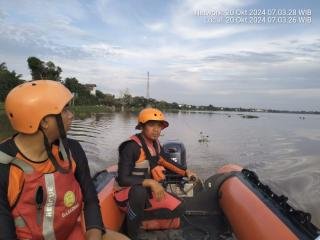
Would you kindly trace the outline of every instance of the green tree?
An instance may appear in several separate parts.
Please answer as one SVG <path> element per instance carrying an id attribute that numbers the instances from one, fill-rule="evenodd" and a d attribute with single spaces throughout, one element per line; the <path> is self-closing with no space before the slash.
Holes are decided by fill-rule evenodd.
<path id="1" fill-rule="evenodd" d="M 20 74 L 18 74 L 14 71 L 9 71 L 7 68 L 6 64 L 4 62 L 0 64 L 0 101 L 4 101 L 7 95 L 11 89 L 25 81 L 21 80 L 22 75 Z"/>
<path id="2" fill-rule="evenodd" d="M 60 75 L 62 71 L 62 70 L 59 66 L 55 66 L 55 64 L 53 62 L 49 61 L 45 64 L 45 71 L 46 79 L 54 80 L 59 81 L 61 81 L 61 79 Z"/>
<path id="3" fill-rule="evenodd" d="M 78 105 L 95 105 L 99 104 L 99 102 L 98 97 L 91 95 L 89 90 L 83 85 L 75 78 L 66 78 L 64 82 L 65 86 L 72 92 L 75 94 L 74 101 L 75 104 Z"/>
<path id="4" fill-rule="evenodd" d="M 76 78 L 72 77 L 74 78 L 66 78 L 64 82 L 64 84 L 71 92 L 75 93 L 79 93 L 80 91 L 81 85 Z"/>
<path id="5" fill-rule="evenodd" d="M 31 75 L 33 80 L 46 79 L 54 80 L 57 81 L 61 81 L 61 77 L 60 75 L 62 71 L 62 70 L 59 66 L 55 66 L 55 64 L 54 63 L 50 61 L 46 62 L 46 63 L 35 57 L 30 57 L 27 59 L 29 70 L 30 68 Z"/>
<path id="6" fill-rule="evenodd" d="M 108 106 L 115 106 L 116 104 L 115 96 L 111 94 L 104 94 L 104 104 Z"/>
<path id="7" fill-rule="evenodd" d="M 44 71 L 44 62 L 43 62 L 39 59 L 35 57 L 29 57 L 27 60 L 28 66 L 30 70 L 31 74 L 33 80 L 40 79 L 44 79 L 43 73 Z"/>
<path id="8" fill-rule="evenodd" d="M 146 107 L 148 103 L 148 99 L 144 98 L 146 97 L 138 96 L 136 96 L 132 98 L 132 106 L 140 108 L 142 108 Z"/>
<path id="9" fill-rule="evenodd" d="M 122 106 L 126 107 L 130 107 L 132 103 L 132 97 L 130 93 L 128 88 L 124 89 L 126 90 L 120 91 L 120 97 Z"/>

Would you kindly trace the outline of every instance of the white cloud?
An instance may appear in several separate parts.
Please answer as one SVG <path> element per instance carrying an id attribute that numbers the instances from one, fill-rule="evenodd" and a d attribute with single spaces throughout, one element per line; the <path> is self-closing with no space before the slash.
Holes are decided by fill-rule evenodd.
<path id="1" fill-rule="evenodd" d="M 172 23 L 171 23 L 173 27 L 172 32 L 183 38 L 190 39 L 209 39 L 220 38 L 236 34 L 253 30 L 260 29 L 256 26 L 245 26 L 243 25 L 229 26 L 225 24 L 211 24 L 206 22 L 206 19 L 200 16 L 196 16 L 196 11 L 219 11 L 227 9 L 237 8 L 249 5 L 252 1 L 237 0 L 233 0 L 225 1 L 219 0 L 215 1 L 205 0 L 196 1 L 188 0 L 177 6 L 172 11 Z"/>
<path id="2" fill-rule="evenodd" d="M 0 22 L 1 20 L 2 22 L 3 18 L 4 20 L 7 15 L 4 11 L 0 9 Z"/>
<path id="3" fill-rule="evenodd" d="M 125 27 L 132 26 L 132 18 L 134 15 L 135 8 L 130 8 L 130 6 L 125 3 L 121 4 L 119 1 L 109 0 L 97 0 L 94 5 L 95 5 L 95 11 L 97 11 L 98 15 L 102 21 L 108 25 L 112 25 L 120 27 Z"/>
<path id="4" fill-rule="evenodd" d="M 83 5 L 80 1 L 76 0 L 71 0 L 65 1 L 63 0 L 49 1 L 36 0 L 28 1 L 12 0 L 10 1 L 5 1 L 2 6 L 11 11 L 9 12 L 14 12 L 16 17 L 29 16 L 31 20 L 32 18 L 37 24 L 41 24 L 41 20 L 46 20 L 45 21 L 49 20 L 53 22 L 59 19 L 67 19 L 78 20 L 82 19 L 86 17 L 86 12 Z"/>
<path id="5" fill-rule="evenodd" d="M 206 28 L 196 27 L 197 26 L 192 27 L 188 24 L 184 25 L 182 23 L 178 22 L 179 23 L 175 23 L 174 28 L 175 33 L 180 36 L 187 39 L 208 39 L 221 38 L 225 37 L 239 33 L 246 32 L 252 30 L 259 29 L 256 27 L 252 27 L 254 26 L 248 27 L 244 26 L 238 27 L 240 26 L 225 26 L 221 27 L 217 26 L 218 27 L 214 26 L 213 25 L 211 29 Z"/>
<path id="6" fill-rule="evenodd" d="M 273 89 L 262 92 L 271 95 L 273 95 L 283 97 L 289 96 L 290 97 L 294 96 L 296 98 L 313 98 L 318 99 L 320 95 L 320 88 L 311 88 L 313 89 L 307 88 L 304 88 L 300 89 Z"/>
<path id="7" fill-rule="evenodd" d="M 151 74 L 152 89 L 160 99 L 167 98 L 171 99 L 175 97 L 181 101 L 187 96 L 197 98 L 198 103 L 207 103 L 210 95 L 220 98 L 244 95 L 276 97 L 295 95 L 304 98 L 310 96 L 316 99 L 319 86 L 316 80 L 319 75 L 320 57 L 320 37 L 318 32 L 306 31 L 311 26 L 296 26 L 302 31 L 298 36 L 295 31 L 285 31 L 266 38 L 266 33 L 274 33 L 274 26 L 258 26 L 206 24 L 193 13 L 197 10 L 212 10 L 240 8 L 248 8 L 253 1 L 233 0 L 229 1 L 215 0 L 185 1 L 171 2 L 161 16 L 152 16 L 144 17 L 138 7 L 129 8 L 131 2 L 121 2 L 109 0 L 99 0 L 91 4 L 75 1 L 55 1 L 51 2 L 36 0 L 32 6 L 25 1 L 13 1 L 6 2 L 0 12 L 0 43 L 4 43 L 1 56 L 11 69 L 27 74 L 26 67 L 21 68 L 28 56 L 36 56 L 45 61 L 52 61 L 63 69 L 63 77 L 76 77 L 83 83 L 96 83 L 100 89 L 106 92 L 116 93 L 120 90 L 128 87 L 134 95 L 144 94 L 146 73 L 149 70 Z M 242 33 L 247 33 L 252 37 L 240 38 Z M 22 8 L 17 8 L 18 3 Z M 92 25 L 94 29 L 87 27 Z"/>
<path id="8" fill-rule="evenodd" d="M 152 31 L 157 32 L 163 31 L 165 29 L 166 25 L 164 22 L 155 22 L 153 23 L 145 24 L 145 27 Z"/>
<path id="9" fill-rule="evenodd" d="M 81 49 L 85 52 L 89 53 L 91 56 L 98 57 L 105 57 L 105 56 L 109 57 L 110 55 L 113 57 L 119 55 L 117 56 L 126 55 L 130 55 L 132 54 L 128 52 L 121 48 L 117 46 L 113 46 L 106 43 L 94 43 L 92 44 L 85 44 L 81 46 Z"/>
<path id="10" fill-rule="evenodd" d="M 255 1 L 241 0 L 214 0 L 216 1 L 208 0 L 201 0 L 195 1 L 191 0 L 187 0 L 186 2 L 185 0 L 185 6 L 183 6 L 187 9 L 192 9 L 193 11 L 198 10 L 223 10 L 229 8 L 237 8 L 245 6 L 250 4 L 254 2 Z"/>

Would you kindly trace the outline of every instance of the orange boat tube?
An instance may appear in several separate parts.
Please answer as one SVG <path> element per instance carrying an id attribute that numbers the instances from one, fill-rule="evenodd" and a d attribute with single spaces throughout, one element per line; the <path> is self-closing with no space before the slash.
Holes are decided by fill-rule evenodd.
<path id="1" fill-rule="evenodd" d="M 227 173 L 234 172 L 235 174 L 229 177 L 220 185 L 219 192 L 219 203 L 221 208 L 229 222 L 234 233 L 237 239 L 242 240 L 287 240 L 310 239 L 316 239 L 315 235 L 309 235 L 296 226 L 277 208 L 267 196 L 269 194 L 264 194 L 255 189 L 254 184 L 251 184 L 242 172 L 242 168 L 236 165 L 226 165 L 219 169 L 218 173 Z M 273 198 L 278 197 L 265 185 L 260 182 L 260 186 L 265 186 Z M 252 173 L 256 176 L 253 172 L 246 170 L 251 173 Z M 313 226 L 310 222 L 311 228 Z"/>
<path id="2" fill-rule="evenodd" d="M 119 231 L 125 218 L 125 214 L 119 209 L 113 197 L 114 189 L 114 181 L 115 183 L 114 175 L 111 174 L 116 172 L 116 166 L 112 166 L 107 168 L 105 172 L 99 172 L 100 176 L 95 177 L 95 181 L 99 182 L 100 180 L 105 181 L 105 184 L 99 184 L 103 187 L 101 189 L 97 189 L 99 202 L 100 202 L 100 206 L 102 215 L 102 219 L 105 227 L 115 231 Z"/>

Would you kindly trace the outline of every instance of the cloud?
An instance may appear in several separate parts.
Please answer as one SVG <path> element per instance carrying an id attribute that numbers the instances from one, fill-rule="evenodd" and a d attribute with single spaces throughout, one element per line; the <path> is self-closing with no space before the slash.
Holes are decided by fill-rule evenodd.
<path id="1" fill-rule="evenodd" d="M 7 38 L 14 37 L 14 40 L 21 40 L 38 41 L 65 44 L 76 44 L 81 39 L 88 37 L 87 32 L 82 27 L 76 26 L 76 21 L 86 20 L 88 17 L 83 5 L 78 0 L 64 1 L 52 1 L 54 2 L 37 0 L 32 1 L 32 7 L 29 1 L 13 1 L 4 2 L 3 6 L 6 11 L 10 13 L 1 27 L 1 32 L 8 32 Z"/>
<path id="2" fill-rule="evenodd" d="M 163 22 L 152 22 L 154 23 L 145 24 L 145 27 L 152 31 L 157 32 L 159 32 L 165 30 L 166 24 Z"/>
<path id="3" fill-rule="evenodd" d="M 85 44 L 81 46 L 82 51 L 83 51 L 89 54 L 93 57 L 98 57 L 113 56 L 113 57 L 117 56 L 126 55 L 130 55 L 130 54 L 120 47 L 116 46 L 113 46 L 106 43 L 95 43 L 91 44 Z"/>
<path id="4" fill-rule="evenodd" d="M 73 0 L 65 1 L 61 0 L 51 1 L 33 0 L 31 5 L 29 1 L 10 0 L 12 1 L 5 1 L 2 6 L 4 8 L 11 12 L 14 12 L 14 18 L 25 18 L 31 21 L 40 24 L 42 22 L 38 20 L 50 21 L 54 22 L 59 19 L 67 19 L 68 21 L 75 20 L 81 20 L 87 16 L 86 11 L 84 6 L 81 2 L 77 0 Z"/>
<path id="5" fill-rule="evenodd" d="M 233 26 L 213 27 L 211 29 L 198 27 L 194 26 L 194 28 L 187 24 L 185 25 L 184 26 L 182 22 L 176 22 L 174 26 L 174 32 L 181 37 L 188 39 L 211 39 L 227 37 L 231 35 L 237 34 L 245 32 L 252 30 L 257 29 L 256 27 L 237 26 Z"/>
<path id="6" fill-rule="evenodd" d="M 150 72 L 152 97 L 166 100 L 202 104 L 218 102 L 225 106 L 233 102 L 247 104 L 256 100 L 259 104 L 276 103 L 272 98 L 279 100 L 282 95 L 284 100 L 289 106 L 292 99 L 289 94 L 298 95 L 300 102 L 306 103 L 310 95 L 314 101 L 318 92 L 311 89 L 319 89 L 320 41 L 319 33 L 311 30 L 318 25 L 297 25 L 293 28 L 283 26 L 239 25 L 211 24 L 205 23 L 203 18 L 195 15 L 196 10 L 213 10 L 243 8 L 248 8 L 257 2 L 236 0 L 224 1 L 220 0 L 214 1 L 164 1 L 143 3 L 128 1 L 98 0 L 91 4 L 74 0 L 66 2 L 62 1 L 45 2 L 36 0 L 32 6 L 26 1 L 6 1 L 0 11 L 0 57 L 17 72 L 29 76 L 25 61 L 28 56 L 36 56 L 45 61 L 52 61 L 63 69 L 63 77 L 77 77 L 82 83 L 96 83 L 101 90 L 115 94 L 127 87 L 133 95 L 145 95 L 146 71 Z M 265 98 L 265 103 L 258 98 Z"/>
<path id="7" fill-rule="evenodd" d="M 100 19 L 108 26 L 114 26 L 121 27 L 121 28 L 130 26 L 130 28 L 132 28 L 136 29 L 137 22 L 139 21 L 139 14 L 137 14 L 139 10 L 138 7 L 138 3 L 134 3 L 129 1 L 125 1 L 103 0 L 97 0 L 94 5 Z M 132 29 L 127 29 L 130 30 Z"/>
<path id="8" fill-rule="evenodd" d="M 241 7 L 254 3 L 254 1 L 242 0 L 217 0 L 213 1 L 209 0 L 201 0 L 195 1 L 191 0 L 187 0 L 184 5 L 183 8 L 192 9 L 193 11 L 200 10 L 221 10 L 233 8 L 237 8 Z"/>
<path id="9" fill-rule="evenodd" d="M 320 86 L 317 87 L 319 88 L 311 88 L 293 89 L 273 89 L 262 92 L 271 95 L 275 95 L 283 97 L 287 96 L 291 97 L 293 96 L 296 98 L 311 98 L 318 99 L 320 95 Z"/>
<path id="10" fill-rule="evenodd" d="M 171 23 L 173 27 L 171 31 L 177 35 L 182 38 L 189 39 L 208 39 L 221 38 L 241 33 L 256 30 L 261 28 L 256 26 L 252 26 L 238 25 L 234 26 L 223 24 L 211 24 L 206 21 L 206 18 L 199 16 L 195 13 L 198 11 L 221 11 L 227 9 L 237 8 L 245 6 L 252 4 L 252 1 L 237 0 L 221 1 L 223 0 L 212 1 L 206 0 L 194 1 L 188 0 L 177 6 L 172 10 L 172 23 Z"/>
<path id="11" fill-rule="evenodd" d="M 2 10 L 0 8 L 0 21 L 1 21 L 5 19 L 7 14 Z"/>

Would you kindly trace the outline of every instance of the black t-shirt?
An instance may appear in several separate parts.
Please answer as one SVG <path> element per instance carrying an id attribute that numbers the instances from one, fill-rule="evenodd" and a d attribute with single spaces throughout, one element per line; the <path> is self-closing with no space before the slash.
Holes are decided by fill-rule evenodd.
<path id="1" fill-rule="evenodd" d="M 127 186 L 142 184 L 144 177 L 140 176 L 136 176 L 131 174 L 135 166 L 135 163 L 138 159 L 140 155 L 140 147 L 137 143 L 132 140 L 123 143 L 120 145 L 119 150 L 118 172 L 117 181 L 119 185 L 124 187 Z"/>

